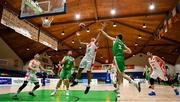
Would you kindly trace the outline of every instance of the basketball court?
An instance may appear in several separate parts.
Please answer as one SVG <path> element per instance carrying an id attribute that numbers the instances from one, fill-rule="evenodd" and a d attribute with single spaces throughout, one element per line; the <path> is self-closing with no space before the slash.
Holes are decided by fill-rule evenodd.
<path id="1" fill-rule="evenodd" d="M 180 89 L 180 9 L 180 0 L 0 0 L 0 102 L 50 102 L 180 102 L 180 97 L 179 93 Z"/>

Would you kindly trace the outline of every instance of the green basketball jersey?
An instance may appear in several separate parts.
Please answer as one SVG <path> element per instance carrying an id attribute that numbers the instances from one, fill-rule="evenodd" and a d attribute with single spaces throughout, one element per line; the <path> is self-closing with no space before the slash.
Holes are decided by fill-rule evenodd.
<path id="1" fill-rule="evenodd" d="M 113 50 L 113 55 L 116 56 L 124 56 L 123 53 L 123 51 L 125 47 L 123 42 L 118 38 L 117 37 L 113 43 L 112 52 Z"/>
<path id="2" fill-rule="evenodd" d="M 145 69 L 145 75 L 149 75 L 149 70 L 147 66 Z"/>
<path id="3" fill-rule="evenodd" d="M 74 66 L 74 58 L 70 56 L 66 56 L 64 57 L 65 63 L 63 65 L 63 69 L 67 70 L 71 70 Z"/>

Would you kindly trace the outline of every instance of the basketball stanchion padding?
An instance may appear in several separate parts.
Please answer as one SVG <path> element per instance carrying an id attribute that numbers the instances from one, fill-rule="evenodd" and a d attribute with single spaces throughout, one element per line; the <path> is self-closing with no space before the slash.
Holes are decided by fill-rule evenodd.
<path id="1" fill-rule="evenodd" d="M 105 81 L 105 83 L 111 83 L 111 80 L 110 73 L 111 72 L 107 71 Z"/>

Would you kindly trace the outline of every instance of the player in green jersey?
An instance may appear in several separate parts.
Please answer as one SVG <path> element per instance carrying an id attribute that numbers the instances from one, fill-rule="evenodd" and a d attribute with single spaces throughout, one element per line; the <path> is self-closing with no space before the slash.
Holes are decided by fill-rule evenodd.
<path id="1" fill-rule="evenodd" d="M 146 65 L 144 69 L 143 75 L 144 75 L 146 80 L 149 82 L 150 78 L 150 66 Z"/>
<path id="2" fill-rule="evenodd" d="M 66 87 L 66 95 L 69 95 L 69 80 L 71 76 L 72 72 L 73 67 L 74 69 L 75 63 L 74 58 L 72 56 L 72 51 L 68 51 L 67 56 L 64 56 L 64 57 L 60 63 L 61 65 L 62 63 L 62 69 L 59 76 L 60 76 L 60 78 L 55 89 L 51 94 L 51 96 L 56 95 L 58 89 L 61 85 L 63 80 Z"/>
<path id="3" fill-rule="evenodd" d="M 122 34 L 117 35 L 116 38 L 114 38 L 110 36 L 105 32 L 104 33 L 103 29 L 100 29 L 100 30 L 105 37 L 113 41 L 113 45 L 112 50 L 114 58 L 115 65 L 117 69 L 118 73 L 118 78 L 120 81 L 119 77 L 122 76 L 123 76 L 123 78 L 127 79 L 129 82 L 134 84 L 140 93 L 141 90 L 140 85 L 140 83 L 135 81 L 126 74 L 124 72 L 125 68 L 124 57 L 124 52 L 130 54 L 131 54 L 132 51 L 122 42 L 122 38 L 123 38 Z M 102 24 L 103 27 L 105 27 L 105 24 Z M 119 97 L 119 94 L 118 95 Z"/>
<path id="4" fill-rule="evenodd" d="M 170 67 L 170 66 L 166 64 L 167 74 L 168 81 L 166 82 L 170 87 L 171 85 L 171 87 L 174 91 L 175 95 L 179 96 L 179 92 L 178 88 L 174 85 L 175 83 L 176 81 L 177 83 L 177 76 L 176 71 L 174 67 Z"/>

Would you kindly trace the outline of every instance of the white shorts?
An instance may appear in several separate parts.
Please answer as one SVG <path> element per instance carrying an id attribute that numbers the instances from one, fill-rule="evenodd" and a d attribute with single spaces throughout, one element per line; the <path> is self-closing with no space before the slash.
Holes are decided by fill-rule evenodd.
<path id="1" fill-rule="evenodd" d="M 152 74 L 150 76 L 151 78 L 156 79 L 159 77 L 161 80 L 166 81 L 167 81 L 167 78 L 164 73 L 160 67 L 156 67 L 155 69 L 154 67 Z"/>
<path id="2" fill-rule="evenodd" d="M 93 58 L 89 57 L 85 57 L 87 56 L 83 57 L 83 58 L 80 63 L 79 68 L 82 68 L 87 71 L 91 71 L 91 68 L 93 63 L 91 62 L 93 62 Z"/>
<path id="3" fill-rule="evenodd" d="M 27 81 L 33 83 L 39 82 L 38 78 L 37 78 L 36 74 L 34 74 L 27 72 L 25 77 L 25 81 Z"/>

